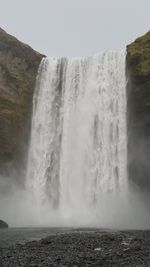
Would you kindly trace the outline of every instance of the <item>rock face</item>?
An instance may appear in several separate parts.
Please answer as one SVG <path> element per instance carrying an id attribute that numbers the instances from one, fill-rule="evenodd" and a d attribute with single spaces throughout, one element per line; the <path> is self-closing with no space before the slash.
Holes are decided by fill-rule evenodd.
<path id="1" fill-rule="evenodd" d="M 127 105 L 128 115 L 128 160 L 129 174 L 129 178 L 141 186 L 149 188 L 150 186 L 150 32 L 139 38 L 134 42 L 127 46 L 127 72 L 128 80 L 127 91 L 128 101 Z"/>
<path id="2" fill-rule="evenodd" d="M 0 28 L 0 170 L 2 171 L 4 166 L 8 165 L 8 163 L 22 165 L 24 160 L 25 151 L 27 147 L 27 142 L 30 130 L 30 121 L 32 97 L 38 67 L 43 56 L 35 51 L 30 47 L 26 44 L 22 43 L 12 36 L 8 34 Z"/>
<path id="3" fill-rule="evenodd" d="M 8 228 L 8 224 L 5 222 L 1 220 L 0 221 L 0 228 Z"/>

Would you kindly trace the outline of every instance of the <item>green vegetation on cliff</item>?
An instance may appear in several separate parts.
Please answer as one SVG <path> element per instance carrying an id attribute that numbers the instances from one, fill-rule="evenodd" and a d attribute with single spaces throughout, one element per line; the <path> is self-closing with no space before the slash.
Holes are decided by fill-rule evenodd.
<path id="1" fill-rule="evenodd" d="M 138 83 L 140 81 L 142 82 L 148 80 L 149 80 L 150 76 L 150 30 L 149 32 L 135 40 L 136 41 L 127 46 L 127 59 L 129 70 L 130 72 L 131 70 L 132 79 L 138 79 Z"/>

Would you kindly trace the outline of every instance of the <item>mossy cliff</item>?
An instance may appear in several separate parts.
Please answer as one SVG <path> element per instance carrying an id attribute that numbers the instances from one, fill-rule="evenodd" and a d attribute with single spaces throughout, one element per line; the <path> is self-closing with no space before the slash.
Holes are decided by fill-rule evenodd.
<path id="1" fill-rule="evenodd" d="M 126 61 L 127 65 L 127 75 L 128 79 L 127 90 L 127 94 L 128 100 L 127 104 L 128 116 L 128 157 L 129 177 L 130 179 L 140 185 L 146 186 L 150 187 L 150 32 L 141 37 L 135 40 L 134 42 L 127 46 L 127 57 Z"/>
<path id="2" fill-rule="evenodd" d="M 32 96 L 38 67 L 43 56 L 35 51 L 27 45 L 17 40 L 17 39 L 10 35 L 0 28 L 0 169 L 3 170 L 2 166 L 8 165 L 8 163 L 13 164 L 22 164 L 24 159 L 25 151 L 27 147 L 27 142 L 30 130 L 30 121 L 32 102 Z"/>

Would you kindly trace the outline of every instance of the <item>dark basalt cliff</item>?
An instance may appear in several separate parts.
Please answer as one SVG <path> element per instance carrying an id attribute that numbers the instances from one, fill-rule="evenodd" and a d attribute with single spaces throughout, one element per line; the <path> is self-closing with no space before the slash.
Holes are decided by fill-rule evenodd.
<path id="1" fill-rule="evenodd" d="M 127 91 L 128 103 L 127 101 L 128 119 L 128 156 L 129 178 L 141 186 L 150 187 L 150 32 L 149 32 L 141 37 L 135 40 L 136 41 L 127 46 L 127 76 L 128 78 Z"/>
<path id="2" fill-rule="evenodd" d="M 43 56 L 35 51 L 27 45 L 17 40 L 17 39 L 10 35 L 0 28 L 0 170 L 6 170 L 6 164 L 14 165 L 18 164 L 23 164 L 24 159 L 25 151 L 27 147 L 27 142 L 30 130 L 30 120 L 32 97 L 38 67 Z"/>

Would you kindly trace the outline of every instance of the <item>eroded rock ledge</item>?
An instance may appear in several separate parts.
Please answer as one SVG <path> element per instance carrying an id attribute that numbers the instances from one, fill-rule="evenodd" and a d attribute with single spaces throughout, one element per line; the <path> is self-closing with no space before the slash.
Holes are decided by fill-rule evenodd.
<path id="1" fill-rule="evenodd" d="M 43 56 L 35 51 L 27 45 L 17 40 L 17 39 L 10 35 L 0 28 L 0 168 L 2 172 L 4 166 L 9 163 L 18 165 L 23 164 L 23 159 L 25 154 L 26 146 L 30 130 L 30 120 L 32 96 L 38 67 Z"/>

